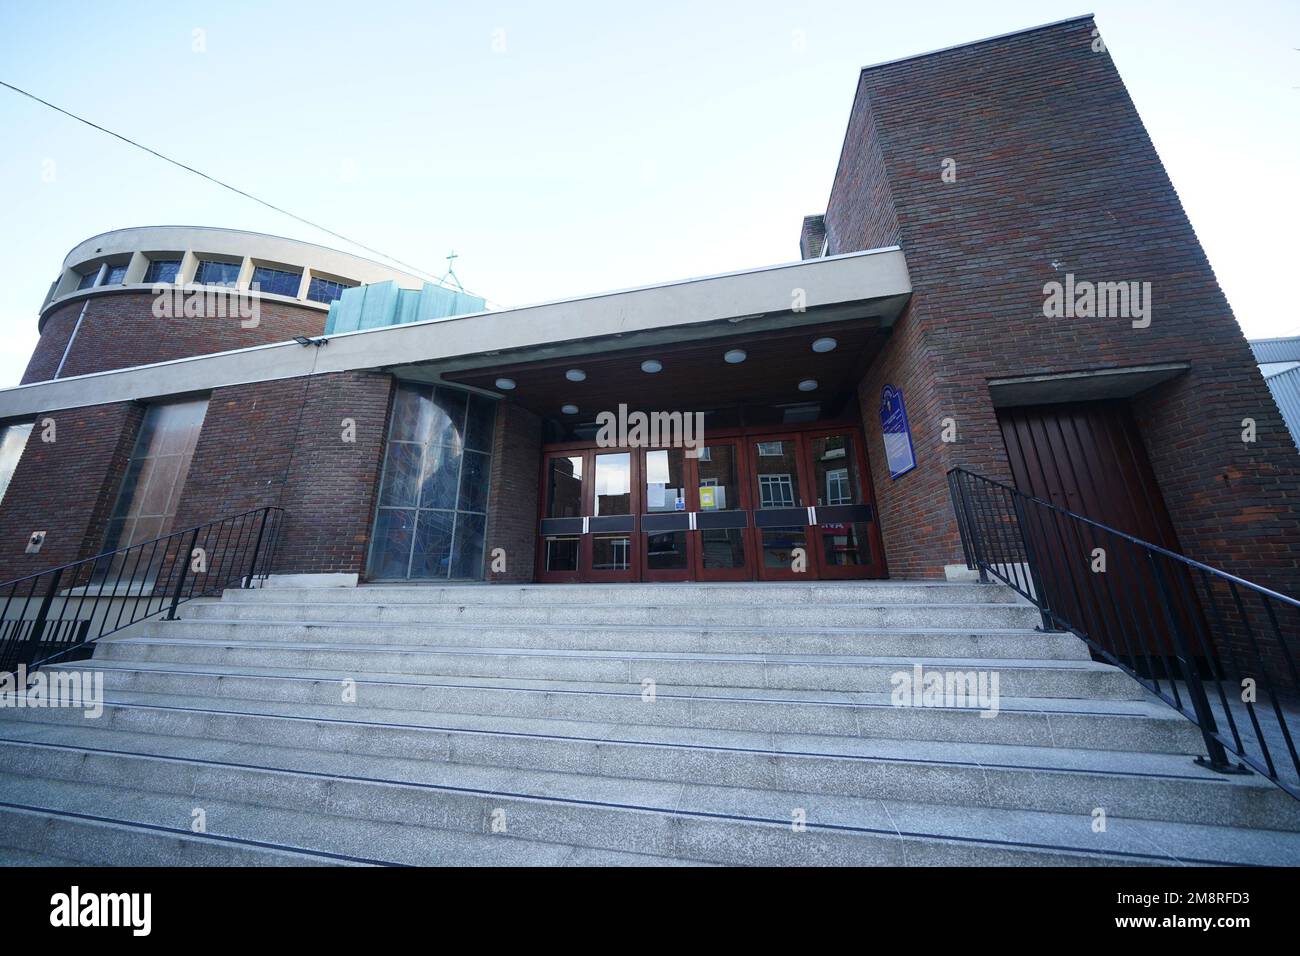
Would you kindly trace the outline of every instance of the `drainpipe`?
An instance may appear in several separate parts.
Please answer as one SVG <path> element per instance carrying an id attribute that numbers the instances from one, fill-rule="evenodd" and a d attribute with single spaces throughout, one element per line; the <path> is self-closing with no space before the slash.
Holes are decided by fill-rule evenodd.
<path id="1" fill-rule="evenodd" d="M 59 364 L 53 376 L 54 380 L 59 377 L 70 354 L 73 344 L 81 326 L 89 304 L 90 300 L 88 296 L 83 305 L 73 330 L 67 343 Z M 105 262 L 101 266 L 93 288 L 102 282 L 107 265 Z"/>

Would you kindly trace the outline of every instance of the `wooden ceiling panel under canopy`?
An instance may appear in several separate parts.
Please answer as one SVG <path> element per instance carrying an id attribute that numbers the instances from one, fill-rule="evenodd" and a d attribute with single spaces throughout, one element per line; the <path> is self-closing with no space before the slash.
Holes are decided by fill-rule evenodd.
<path id="1" fill-rule="evenodd" d="M 583 418 L 626 404 L 629 410 L 658 411 L 706 410 L 736 406 L 820 402 L 826 412 L 852 395 L 889 332 L 869 319 L 714 338 L 677 344 L 669 344 L 443 373 L 443 380 L 496 392 L 498 378 L 512 379 L 516 387 L 505 393 L 509 399 L 546 418 L 561 417 L 563 405 L 577 405 Z M 744 350 L 745 361 L 729 364 L 723 356 L 731 350 Z M 813 351 L 814 341 L 830 338 L 836 345 L 828 351 Z M 640 366 L 651 359 L 663 365 L 658 373 L 646 373 Z M 586 377 L 576 383 L 565 376 L 572 369 L 580 370 Z M 816 381 L 816 389 L 800 391 L 800 381 Z"/>

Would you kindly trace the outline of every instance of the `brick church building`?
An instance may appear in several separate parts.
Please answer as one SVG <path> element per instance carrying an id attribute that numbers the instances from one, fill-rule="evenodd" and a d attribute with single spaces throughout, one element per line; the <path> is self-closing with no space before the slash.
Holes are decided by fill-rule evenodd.
<path id="1" fill-rule="evenodd" d="M 502 311 L 363 259 L 274 237 L 186 227 L 128 229 L 87 240 L 72 251 L 40 314 L 41 337 L 20 386 L 1 390 L 0 579 L 7 580 L 238 512 L 274 505 L 286 511 L 273 573 L 344 585 L 369 581 L 721 581 L 953 577 L 965 564 L 945 475 L 959 465 L 1284 593 L 1300 592 L 1300 459 L 1168 176 L 1089 16 L 862 69 L 826 210 L 804 219 L 796 262 Z M 704 430 L 699 449 L 601 441 L 602 415 L 698 412 Z"/>

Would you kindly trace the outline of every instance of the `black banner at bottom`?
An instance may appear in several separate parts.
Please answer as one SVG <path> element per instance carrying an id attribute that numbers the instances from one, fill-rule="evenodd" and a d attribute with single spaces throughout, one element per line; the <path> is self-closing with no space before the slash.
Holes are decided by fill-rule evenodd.
<path id="1" fill-rule="evenodd" d="M 514 930 L 535 940 L 538 933 L 593 934 L 623 926 L 628 933 L 660 938 L 686 923 L 715 928 L 732 944 L 751 935 L 763 937 L 784 921 L 884 941 L 907 927 L 926 935 L 928 927 L 952 943 L 1049 925 L 1070 941 L 1100 935 L 1199 935 L 1226 942 L 1257 929 L 1278 933 L 1294 926 L 1295 869 L 978 869 L 734 870 L 729 873 L 635 870 L 599 874 L 573 868 L 540 874 L 519 869 L 401 870 L 360 869 L 70 869 L 0 868 L 6 942 L 76 935 L 81 943 L 96 937 L 128 945 L 155 941 L 215 944 L 240 941 L 344 944 L 352 938 L 373 943 L 377 934 L 416 933 L 433 929 L 487 932 L 496 946 Z M 963 925 L 977 935 L 962 936 Z"/>

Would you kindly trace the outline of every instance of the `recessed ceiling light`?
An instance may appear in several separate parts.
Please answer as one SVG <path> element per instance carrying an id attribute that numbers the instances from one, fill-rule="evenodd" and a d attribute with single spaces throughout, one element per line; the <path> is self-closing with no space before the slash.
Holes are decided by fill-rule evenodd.
<path id="1" fill-rule="evenodd" d="M 513 379 L 507 378 L 498 378 L 495 382 L 496 389 L 507 391 L 515 389 L 516 383 Z"/>
<path id="2" fill-rule="evenodd" d="M 800 391 L 809 392 L 818 389 L 818 382 L 814 379 L 806 379 L 798 382 L 798 388 Z"/>
<path id="3" fill-rule="evenodd" d="M 564 404 L 561 409 L 562 413 L 568 415 L 576 415 L 579 411 L 578 406 L 571 404 Z"/>
<path id="4" fill-rule="evenodd" d="M 652 359 L 641 362 L 640 369 L 644 372 L 652 374 L 660 372 L 663 366 L 661 362 L 657 360 Z"/>
<path id="5" fill-rule="evenodd" d="M 747 358 L 747 354 L 744 350 L 738 349 L 733 349 L 724 353 L 724 360 L 730 364 L 739 364 L 744 362 Z"/>
<path id="6" fill-rule="evenodd" d="M 572 382 L 582 382 L 587 378 L 586 373 L 580 369 L 568 369 L 565 374 L 566 379 Z"/>
<path id="7" fill-rule="evenodd" d="M 824 337 L 816 340 L 812 343 L 812 351 L 819 353 L 825 353 L 834 350 L 837 346 L 837 339 L 830 337 Z"/>

